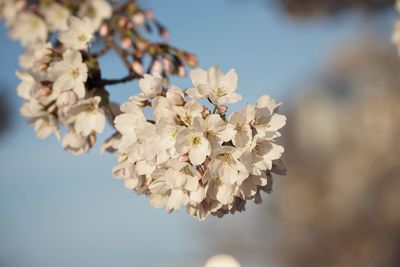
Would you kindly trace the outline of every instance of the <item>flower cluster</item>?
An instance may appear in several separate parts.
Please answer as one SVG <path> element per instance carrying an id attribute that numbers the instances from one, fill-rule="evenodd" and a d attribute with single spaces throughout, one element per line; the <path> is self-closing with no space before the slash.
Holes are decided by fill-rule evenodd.
<path id="1" fill-rule="evenodd" d="M 0 18 L 5 21 L 11 37 L 20 41 L 26 50 L 20 58 L 21 71 L 16 74 L 22 80 L 17 89 L 18 95 L 26 101 L 21 109 L 21 113 L 32 124 L 38 137 L 44 139 L 53 133 L 61 140 L 61 126 L 68 128 L 61 141 L 63 148 L 75 154 L 80 154 L 89 150 L 97 139 L 96 134 L 103 132 L 107 117 L 111 123 L 118 112 L 118 105 L 110 102 L 106 86 L 130 81 L 142 77 L 145 67 L 143 62 L 150 62 L 147 67 L 148 72 L 155 70 L 161 73 L 163 80 L 168 80 L 168 74 L 185 75 L 185 65 L 194 66 L 198 63 L 195 56 L 164 43 L 154 43 L 145 38 L 141 30 L 153 31 L 150 25 L 157 28 L 161 37 L 167 37 L 167 31 L 154 17 L 151 11 L 142 9 L 133 1 L 127 1 L 119 6 L 110 4 L 107 0 L 62 0 L 58 1 L 0 0 Z M 113 49 L 124 64 L 128 72 L 125 77 L 117 79 L 103 79 L 98 58 Z M 112 150 L 113 136 L 102 145 L 102 150 Z M 103 47 L 94 51 L 92 44 L 95 42 Z"/>
<path id="2" fill-rule="evenodd" d="M 139 82 L 141 93 L 132 97 L 121 106 L 121 114 L 116 117 L 114 123 L 121 136 L 116 144 L 119 155 L 119 163 L 113 170 L 115 177 L 123 179 L 126 187 L 140 194 L 146 194 L 154 207 L 165 207 L 168 212 L 179 210 L 181 206 L 186 206 L 188 213 L 199 219 L 204 219 L 210 214 L 220 216 L 238 211 L 242 211 L 247 200 L 251 200 L 257 203 L 261 201 L 260 191 L 270 192 L 272 184 L 271 172 L 283 174 L 285 170 L 280 160 L 284 148 L 274 142 L 280 135 L 279 130 L 286 124 L 286 117 L 277 113 L 279 105 L 268 96 L 261 96 L 255 105 L 247 104 L 239 111 L 234 112 L 228 116 L 226 105 L 236 103 L 242 99 L 236 91 L 238 78 L 235 71 L 231 70 L 225 74 L 217 67 L 212 67 L 207 71 L 195 68 L 190 74 L 193 86 L 185 91 L 175 86 L 165 89 L 160 76 L 156 73 L 144 76 Z M 147 107 L 151 107 L 153 120 L 147 119 L 143 110 Z"/>
<path id="3" fill-rule="evenodd" d="M 46 138 L 53 133 L 60 139 L 60 125 L 66 126 L 68 130 L 62 140 L 62 144 L 65 149 L 77 154 L 84 152 L 92 146 L 97 133 L 101 133 L 105 126 L 106 118 L 105 111 L 101 96 L 102 88 L 93 88 L 87 89 L 85 85 L 88 81 L 89 71 L 89 61 L 84 61 L 83 57 L 87 56 L 86 50 L 90 41 L 93 37 L 94 28 L 89 19 L 85 18 L 69 17 L 67 28 L 59 33 L 58 39 L 62 46 L 53 49 L 52 43 L 36 42 L 28 46 L 26 52 L 19 60 L 25 71 L 17 72 L 17 76 L 22 80 L 17 89 L 17 94 L 27 102 L 21 107 L 21 113 L 30 123 L 34 124 L 35 132 L 40 139 Z"/>
<path id="4" fill-rule="evenodd" d="M 89 0 L 81 1 L 80 5 L 77 1 L 69 1 L 69 3 L 61 4 L 66 1 L 43 1 L 39 1 L 19 0 L 0 0 L 0 18 L 3 19 L 10 30 L 10 36 L 14 39 L 19 40 L 24 46 L 34 42 L 45 42 L 52 32 L 66 30 L 69 18 L 75 14 L 81 18 L 88 18 L 94 31 L 98 30 L 103 20 L 111 18 L 112 12 L 112 6 L 105 0 Z"/>
<path id="5" fill-rule="evenodd" d="M 260 97 L 255 105 L 245 105 L 242 110 L 234 112 L 228 116 L 228 105 L 238 103 L 243 98 L 236 91 L 238 78 L 235 71 L 231 70 L 225 74 L 216 66 L 206 71 L 197 68 L 190 73 L 193 86 L 185 91 L 175 86 L 165 87 L 171 74 L 185 76 L 187 67 L 197 66 L 197 57 L 163 42 L 155 42 L 144 37 L 156 29 L 164 40 L 169 34 L 149 10 L 141 9 L 134 0 L 128 0 L 120 6 L 105 0 L 48 0 L 44 1 L 28 0 L 0 0 L 0 19 L 5 21 L 11 37 L 20 41 L 26 49 L 20 60 L 22 71 L 16 72 L 21 81 L 16 93 L 25 101 L 20 112 L 32 124 L 38 137 L 42 139 L 54 134 L 61 142 L 64 149 L 75 154 L 80 154 L 92 148 L 99 133 L 103 133 L 107 119 L 117 131 L 102 144 L 101 151 L 118 151 L 119 164 L 112 170 L 115 176 L 124 180 L 126 187 L 147 196 L 155 207 L 164 207 L 170 212 L 186 207 L 189 214 L 199 219 L 203 219 L 210 214 L 219 216 L 244 210 L 246 201 L 251 200 L 257 203 L 261 201 L 261 191 L 270 192 L 272 188 L 272 173 L 284 174 L 285 170 L 280 160 L 284 148 L 274 142 L 281 134 L 277 131 L 285 125 L 286 117 L 277 113 L 279 104 L 267 96 Z M 114 51 L 129 72 L 125 77 L 114 79 L 103 79 L 99 58 L 110 51 Z M 142 92 L 133 96 L 118 109 L 118 105 L 109 100 L 108 86 L 131 81 L 139 78 L 138 84 Z M 147 106 L 152 109 L 151 119 L 145 117 Z"/>

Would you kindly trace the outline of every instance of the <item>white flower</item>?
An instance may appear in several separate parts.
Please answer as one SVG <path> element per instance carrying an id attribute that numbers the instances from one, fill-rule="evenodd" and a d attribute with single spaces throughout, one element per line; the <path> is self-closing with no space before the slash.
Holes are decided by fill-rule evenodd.
<path id="1" fill-rule="evenodd" d="M 49 5 L 45 5 L 40 7 L 40 12 L 44 17 L 51 30 L 56 31 L 61 30 L 65 30 L 67 27 L 67 22 L 71 14 L 69 10 L 69 9 L 58 3 L 52 3 Z"/>
<path id="2" fill-rule="evenodd" d="M 213 152 L 212 159 L 209 165 L 209 169 L 211 174 L 215 177 L 219 177 L 219 178 L 223 184 L 232 185 L 236 183 L 240 185 L 243 181 L 248 175 L 246 168 L 243 164 L 239 159 L 241 154 L 240 150 L 237 149 L 231 146 L 223 146 Z"/>
<path id="3" fill-rule="evenodd" d="M 52 46 L 50 42 L 37 41 L 31 43 L 26 47 L 25 52 L 19 59 L 19 63 L 21 67 L 33 73 L 37 76 L 41 77 L 45 77 L 46 73 L 43 69 L 43 65 L 45 67 L 50 60 L 49 55 L 51 54 L 51 50 Z"/>
<path id="4" fill-rule="evenodd" d="M 73 90 L 79 98 L 83 98 L 85 95 L 85 83 L 87 79 L 88 75 L 88 70 L 87 65 L 83 63 L 81 54 L 79 51 L 73 50 L 68 49 L 63 55 L 63 60 L 61 61 L 52 63 L 48 70 L 50 78 L 54 81 L 53 90 L 58 93 L 69 90 Z"/>
<path id="5" fill-rule="evenodd" d="M 236 147 L 243 148 L 247 147 L 250 143 L 252 139 L 252 131 L 250 123 L 254 118 L 254 107 L 250 105 L 246 105 L 241 111 L 235 112 L 230 116 L 229 120 L 229 124 L 233 126 L 233 131 L 234 129 L 235 134 L 232 140 L 233 143 Z"/>
<path id="6" fill-rule="evenodd" d="M 44 21 L 38 16 L 28 12 L 21 12 L 16 18 L 10 29 L 10 36 L 14 39 L 20 40 L 24 46 L 32 42 L 39 41 L 45 41 L 48 34 L 48 30 L 46 25 Z"/>
<path id="7" fill-rule="evenodd" d="M 206 157 L 210 155 L 211 151 L 211 146 L 209 142 L 202 131 L 197 130 L 193 129 L 182 129 L 178 134 L 176 140 L 176 148 L 177 152 L 181 155 L 189 153 L 189 159 L 193 165 L 200 165 L 205 161 Z"/>
<path id="8" fill-rule="evenodd" d="M 122 114 L 117 116 L 114 121 L 115 128 L 121 133 L 122 137 L 119 146 L 120 151 L 125 151 L 134 144 L 137 140 L 137 136 L 136 132 L 139 128 L 143 127 L 148 123 L 144 115 L 142 110 L 132 102 L 127 102 L 123 104 L 122 103 L 121 108 Z"/>
<path id="9" fill-rule="evenodd" d="M 59 109 L 64 112 L 67 112 L 69 109 L 70 108 L 77 103 L 78 99 L 77 95 L 72 91 L 63 91 L 58 97 L 56 101 L 56 104 Z"/>
<path id="10" fill-rule="evenodd" d="M 100 133 L 104 130 L 105 124 L 106 119 L 103 110 L 99 108 L 99 104 L 101 100 L 100 96 L 96 96 L 88 99 L 81 100 L 69 110 L 69 114 L 74 123 L 74 128 L 76 132 L 85 136 L 90 134 L 93 131 Z"/>
<path id="11" fill-rule="evenodd" d="M 186 102 L 186 103 L 183 107 L 179 106 L 174 106 L 174 108 L 175 112 L 179 115 L 179 119 L 187 126 L 188 126 L 192 125 L 194 118 L 202 116 L 201 112 L 203 111 L 203 106 L 195 101 L 191 100 Z"/>
<path id="12" fill-rule="evenodd" d="M 20 109 L 20 111 L 21 115 L 27 118 L 31 121 L 34 121 L 34 119 L 42 116 L 46 115 L 46 111 L 45 113 L 44 108 L 38 101 L 34 99 L 30 99 L 29 101 L 24 103 Z"/>
<path id="13" fill-rule="evenodd" d="M 262 187 L 267 186 L 269 179 L 271 183 L 272 182 L 271 173 L 267 176 L 266 172 L 263 172 L 259 175 L 255 175 L 251 174 L 243 181 L 241 185 L 235 187 L 235 190 L 234 195 L 241 198 L 242 199 L 248 199 L 254 196 L 255 196 L 258 191 L 259 187 Z"/>
<path id="14" fill-rule="evenodd" d="M 178 157 L 175 148 L 177 134 L 181 127 L 174 123 L 170 121 L 166 120 L 162 120 L 157 123 L 157 126 L 149 125 L 149 127 L 141 129 L 138 134 L 142 141 L 141 149 L 143 157 L 148 160 L 154 160 L 157 164 L 161 164 L 165 162 L 169 159 Z M 147 130 L 148 128 L 152 128 L 154 132 Z"/>
<path id="15" fill-rule="evenodd" d="M 174 211 L 179 210 L 182 205 L 186 205 L 189 200 L 189 192 L 194 191 L 198 188 L 199 185 L 197 177 L 195 176 L 196 172 L 186 163 L 170 161 L 166 168 L 162 168 L 154 172 L 152 176 L 154 180 L 149 186 L 150 192 L 158 197 L 156 202 L 153 196 L 153 204 L 159 207 L 165 206 L 168 211 Z"/>
<path id="16" fill-rule="evenodd" d="M 25 99 L 25 100 L 29 100 L 31 98 L 31 94 L 35 86 L 37 86 L 37 82 L 34 79 L 29 73 L 25 72 L 16 72 L 17 77 L 21 79 L 21 83 L 19 84 L 17 88 L 17 92 L 18 96 L 19 96 Z"/>
<path id="17" fill-rule="evenodd" d="M 60 136 L 58 123 L 56 119 L 53 115 L 48 114 L 34 119 L 34 127 L 36 134 L 39 139 L 43 139 L 47 138 L 50 134 L 54 133 L 59 140 Z"/>
<path id="18" fill-rule="evenodd" d="M 87 17 L 92 21 L 93 27 L 98 30 L 103 20 L 106 19 L 110 18 L 112 14 L 112 7 L 107 1 L 103 0 L 87 0 L 82 5 L 81 3 L 80 8 L 78 13 L 80 17 Z"/>
<path id="19" fill-rule="evenodd" d="M 266 137 L 272 139 L 281 135 L 277 131 L 283 127 L 286 123 L 286 116 L 276 113 L 277 109 L 281 104 L 278 104 L 268 96 L 261 96 L 257 101 L 253 125 L 256 129 L 258 134 L 262 134 Z"/>
<path id="20" fill-rule="evenodd" d="M 170 103 L 166 97 L 160 96 L 158 96 L 153 99 L 152 103 L 153 113 L 155 120 L 158 121 L 162 119 L 168 119 L 173 120 L 176 116 L 177 114 L 175 110 L 175 106 L 174 105 Z"/>
<path id="21" fill-rule="evenodd" d="M 92 40 L 94 36 L 93 35 L 95 30 L 90 19 L 86 17 L 82 19 L 71 16 L 68 21 L 68 29 L 61 31 L 57 39 L 66 46 L 73 49 L 78 50 L 86 49 L 88 45 Z"/>
<path id="22" fill-rule="evenodd" d="M 242 153 L 241 160 L 246 166 L 249 171 L 250 172 L 256 175 L 260 175 L 262 171 L 268 170 L 272 170 L 272 161 L 275 160 L 280 159 L 283 152 L 284 152 L 284 148 L 264 138 L 260 135 L 256 135 L 253 140 L 250 146 Z"/>
<path id="23" fill-rule="evenodd" d="M 141 191 L 141 187 L 143 184 L 147 184 L 147 180 L 145 176 L 139 175 L 136 172 L 136 165 L 129 162 L 126 159 L 121 162 L 115 167 L 113 169 L 113 174 L 116 178 L 125 180 L 124 181 L 124 186 L 129 189 L 132 190 L 139 192 Z"/>
<path id="24" fill-rule="evenodd" d="M 5 22 L 7 26 L 11 26 L 14 22 L 17 14 L 21 7 L 20 2 L 19 3 L 14 0 L 1 0 L 0 3 L 0 18 L 5 21 Z"/>
<path id="25" fill-rule="evenodd" d="M 121 134 L 117 132 L 118 133 L 113 134 L 111 137 L 107 138 L 101 146 L 100 148 L 100 152 L 103 153 L 107 151 L 108 152 L 113 152 L 117 151 L 121 140 Z"/>
<path id="26" fill-rule="evenodd" d="M 231 128 L 227 127 L 228 125 L 220 116 L 219 114 L 210 114 L 205 120 L 201 117 L 194 118 L 192 128 L 202 130 L 205 134 L 205 135 L 210 142 L 212 149 L 216 149 L 220 147 L 220 145 L 224 142 L 230 141 L 235 133 Z"/>
<path id="27" fill-rule="evenodd" d="M 236 90 L 237 86 L 237 82 L 238 76 L 233 68 L 224 75 L 218 66 L 209 68 L 207 72 L 199 68 L 192 71 L 190 75 L 192 80 L 192 82 L 195 87 L 187 90 L 188 95 L 189 95 L 195 99 L 206 98 L 210 98 L 215 105 L 219 105 L 232 104 L 240 101 L 242 97 L 234 91 Z"/>
<path id="28" fill-rule="evenodd" d="M 89 149 L 89 146 L 86 138 L 82 135 L 75 132 L 75 130 L 71 129 L 64 136 L 62 140 L 62 145 L 64 149 L 71 152 L 76 155 L 79 155 L 85 152 Z"/>
<path id="29" fill-rule="evenodd" d="M 184 100 L 184 92 L 179 88 L 175 86 L 170 86 L 167 91 L 166 93 L 166 97 L 170 104 L 171 103 L 172 105 L 179 106 L 184 105 L 185 101 Z"/>
<path id="30" fill-rule="evenodd" d="M 157 74 L 152 75 L 148 74 L 144 74 L 143 79 L 142 77 L 139 81 L 139 87 L 143 92 L 146 98 L 153 98 L 161 93 L 163 89 L 163 85 L 161 76 Z"/>

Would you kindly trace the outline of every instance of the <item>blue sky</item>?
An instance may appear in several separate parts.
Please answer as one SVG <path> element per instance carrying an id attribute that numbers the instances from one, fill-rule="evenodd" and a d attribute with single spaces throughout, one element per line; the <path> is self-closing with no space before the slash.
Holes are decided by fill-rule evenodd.
<path id="1" fill-rule="evenodd" d="M 18 44 L 9 40 L 4 25 L 0 26 L 0 85 L 5 85 L 0 90 L 7 90 L 13 110 L 13 126 L 5 137 L 0 140 L 0 266 L 121 266 L 164 267 L 171 266 L 200 267 L 207 257 L 220 251 L 209 251 L 204 247 L 205 233 L 214 226 L 232 223 L 245 223 L 246 215 L 230 216 L 220 220 L 212 218 L 205 222 L 200 223 L 187 216 L 184 211 L 170 215 L 161 210 L 153 209 L 145 198 L 134 194 L 124 188 L 121 182 L 112 177 L 111 170 L 116 161 L 113 155 L 99 155 L 96 148 L 91 154 L 75 157 L 63 151 L 53 136 L 43 142 L 36 138 L 33 131 L 17 113 L 22 101 L 16 97 L 15 90 L 18 81 L 13 72 L 18 69 L 17 58 L 23 52 Z M 193 1 L 178 0 L 160 1 L 150 0 L 145 3 L 170 30 L 170 43 L 198 54 L 201 67 L 207 68 L 218 63 L 225 71 L 234 67 L 239 75 L 239 93 L 243 94 L 245 102 L 254 102 L 259 95 L 268 93 L 282 102 L 297 93 L 296 86 L 299 82 L 307 81 L 322 65 L 330 50 L 342 40 L 363 30 L 363 22 L 359 17 L 345 16 L 338 20 L 326 19 L 300 23 L 284 16 L 275 9 L 261 1 L 249 1 L 243 2 L 230 0 L 218 1 L 213 0 Z M 121 101 L 138 91 L 136 82 L 110 88 L 113 99 Z M 124 69 L 110 56 L 103 60 L 104 76 L 111 77 L 124 76 Z M 179 86 L 186 87 L 191 82 L 187 79 L 172 79 Z M 249 213 L 256 212 L 256 208 L 250 208 Z M 213 238 L 221 238 L 215 232 Z"/>

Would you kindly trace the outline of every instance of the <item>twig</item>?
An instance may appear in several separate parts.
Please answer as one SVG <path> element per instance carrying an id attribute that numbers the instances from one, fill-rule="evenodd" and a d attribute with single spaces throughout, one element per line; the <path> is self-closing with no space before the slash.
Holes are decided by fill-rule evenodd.
<path id="1" fill-rule="evenodd" d="M 93 57 L 96 58 L 100 57 L 107 53 L 110 49 L 111 48 L 109 42 L 105 42 L 104 46 L 99 50 L 93 53 L 92 54 Z"/>
<path id="2" fill-rule="evenodd" d="M 124 77 L 119 79 L 103 79 L 99 81 L 99 85 L 103 86 L 108 85 L 113 85 L 121 83 L 125 83 L 131 81 L 135 79 L 138 79 L 142 77 L 142 76 L 132 72 L 133 73 L 131 73 Z"/>

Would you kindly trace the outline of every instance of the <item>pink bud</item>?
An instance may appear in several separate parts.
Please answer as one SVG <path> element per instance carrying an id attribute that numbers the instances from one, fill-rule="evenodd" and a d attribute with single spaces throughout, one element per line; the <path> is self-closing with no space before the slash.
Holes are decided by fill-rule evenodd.
<path id="1" fill-rule="evenodd" d="M 158 61 L 154 61 L 151 68 L 151 72 L 154 73 L 160 73 L 158 74 L 162 73 L 163 69 L 163 68 L 162 64 Z"/>
<path id="2" fill-rule="evenodd" d="M 139 61 L 135 61 L 131 63 L 131 66 L 134 72 L 139 75 L 143 75 L 144 73 L 143 66 Z"/>
<path id="3" fill-rule="evenodd" d="M 109 28 L 107 24 L 102 24 L 99 31 L 100 35 L 100 36 L 104 37 L 108 35 L 109 32 Z"/>
<path id="4" fill-rule="evenodd" d="M 124 28 L 128 20 L 127 17 L 123 16 L 122 15 L 119 19 L 118 23 L 119 27 Z"/>
<path id="5" fill-rule="evenodd" d="M 148 17 L 146 18 L 150 20 L 154 19 L 154 15 L 152 11 L 151 10 L 147 10 L 146 12 L 145 10 L 145 16 Z"/>
<path id="6" fill-rule="evenodd" d="M 131 47 L 132 43 L 132 40 L 128 38 L 123 38 L 121 42 L 121 46 L 125 49 L 129 49 L 127 48 Z"/>
<path id="7" fill-rule="evenodd" d="M 183 66 L 179 66 L 178 69 L 178 74 L 180 77 L 184 77 L 186 75 L 186 71 L 184 67 Z"/>
<path id="8" fill-rule="evenodd" d="M 168 71 L 170 70 L 171 66 L 171 62 L 168 58 L 164 57 L 162 60 L 164 65 L 164 68 Z"/>
<path id="9" fill-rule="evenodd" d="M 189 66 L 193 68 L 197 66 L 198 64 L 198 59 L 196 55 L 189 53 L 184 53 L 183 56 L 184 59 Z"/>
<path id="10" fill-rule="evenodd" d="M 205 107 L 204 108 L 202 112 L 202 114 L 203 118 L 204 118 L 208 117 L 211 113 L 209 109 Z"/>
<path id="11" fill-rule="evenodd" d="M 132 19 L 133 23 L 139 26 L 143 26 L 145 22 L 145 17 L 143 13 L 136 13 L 136 14 L 132 16 Z"/>
<path id="12" fill-rule="evenodd" d="M 219 108 L 219 112 L 222 113 L 226 113 L 228 111 L 228 107 L 224 105 L 221 105 Z"/>
<path id="13" fill-rule="evenodd" d="M 92 148 L 96 141 L 96 134 L 97 133 L 93 132 L 87 137 L 87 141 L 90 149 L 91 148 Z"/>

